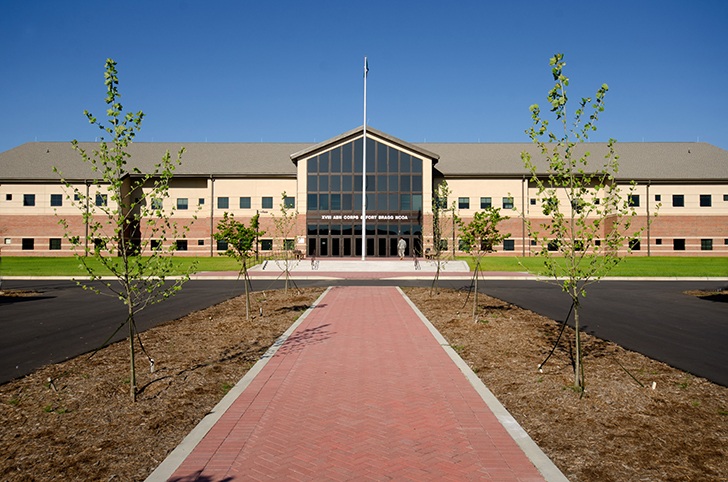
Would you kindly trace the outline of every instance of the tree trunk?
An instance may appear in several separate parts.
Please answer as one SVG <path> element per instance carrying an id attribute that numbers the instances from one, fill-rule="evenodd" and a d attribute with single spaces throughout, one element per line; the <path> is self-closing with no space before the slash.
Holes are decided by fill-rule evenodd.
<path id="1" fill-rule="evenodd" d="M 244 276 L 244 280 L 246 299 L 246 319 L 249 320 L 250 318 L 250 300 L 248 280 L 248 275 L 245 263 L 243 266 Z M 244 260 L 244 264 L 245 262 L 247 260 Z"/>
<path id="2" fill-rule="evenodd" d="M 575 299 L 574 308 L 575 330 L 575 345 L 576 351 L 575 358 L 575 371 L 574 386 L 581 388 L 583 393 L 584 387 L 582 372 L 582 354 L 579 325 L 579 306 L 578 299 Z"/>
<path id="3" fill-rule="evenodd" d="M 135 364 L 134 334 L 133 309 L 131 304 L 131 300 L 128 300 L 128 310 L 129 312 L 127 322 L 129 326 L 130 354 L 130 393 L 132 402 L 136 402 L 136 387 Z"/>
<path id="4" fill-rule="evenodd" d="M 475 269 L 475 283 L 474 285 L 475 289 L 474 293 L 473 316 L 473 321 L 478 322 L 476 316 L 478 304 L 478 292 L 479 264 L 480 258 L 478 258 Z"/>

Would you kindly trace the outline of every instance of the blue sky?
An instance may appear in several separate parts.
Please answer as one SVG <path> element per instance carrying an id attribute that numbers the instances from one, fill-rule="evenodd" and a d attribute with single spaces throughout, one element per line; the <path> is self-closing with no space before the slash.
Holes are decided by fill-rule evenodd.
<path id="1" fill-rule="evenodd" d="M 368 125 L 409 142 L 528 142 L 524 131 L 530 124 L 529 105 L 545 105 L 546 94 L 552 83 L 548 60 L 556 52 L 564 52 L 571 100 L 594 94 L 603 82 L 610 86 L 605 109 L 592 140 L 604 141 L 611 137 L 621 142 L 677 141 L 708 142 L 728 150 L 728 1 L 639 1 L 579 2 L 515 1 L 295 1 L 255 2 L 181 1 L 69 2 L 0 0 L 0 152 L 30 141 L 94 140 L 100 131 L 89 124 L 82 113 L 85 108 L 101 118 L 105 112 L 103 74 L 106 57 L 117 60 L 124 109 L 147 114 L 138 141 L 227 142 L 320 142 L 363 124 L 363 56 L 369 56 Z"/>

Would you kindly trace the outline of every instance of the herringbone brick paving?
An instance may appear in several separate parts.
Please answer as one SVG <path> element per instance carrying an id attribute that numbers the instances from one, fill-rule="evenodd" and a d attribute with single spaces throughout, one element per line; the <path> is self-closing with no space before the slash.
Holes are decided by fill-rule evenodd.
<path id="1" fill-rule="evenodd" d="M 170 481 L 279 480 L 315 481 L 458 480 L 539 481 L 544 480 L 397 290 L 392 287 L 333 287 L 175 472 Z"/>

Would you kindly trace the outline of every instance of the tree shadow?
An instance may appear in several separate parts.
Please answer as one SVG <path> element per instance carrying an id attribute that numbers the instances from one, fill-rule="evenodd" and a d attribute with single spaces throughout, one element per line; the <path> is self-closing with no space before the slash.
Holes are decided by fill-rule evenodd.
<path id="1" fill-rule="evenodd" d="M 311 345 L 321 343 L 330 338 L 333 333 L 326 328 L 330 326 L 330 324 L 327 324 L 295 332 L 286 340 L 279 345 L 280 347 L 276 353 L 276 355 L 284 355 L 296 352 L 301 350 L 305 347 Z M 277 346 L 278 341 L 272 346 Z"/>
<path id="2" fill-rule="evenodd" d="M 229 476 L 224 477 L 220 478 L 214 476 L 202 475 L 202 470 L 200 470 L 188 475 L 180 477 L 173 477 L 168 479 L 168 482 L 229 482 L 235 479 Z"/>
<path id="3" fill-rule="evenodd" d="M 708 295 L 702 296 L 698 296 L 701 300 L 705 300 L 709 301 L 714 302 L 728 303 L 728 292 L 719 292 L 721 293 L 716 293 Z"/>
<path id="4" fill-rule="evenodd" d="M 37 301 L 47 299 L 52 299 L 56 296 L 50 296 L 42 295 L 36 296 L 32 295 L 28 296 L 0 295 L 0 304 L 11 304 L 15 303 L 24 302 Z"/>

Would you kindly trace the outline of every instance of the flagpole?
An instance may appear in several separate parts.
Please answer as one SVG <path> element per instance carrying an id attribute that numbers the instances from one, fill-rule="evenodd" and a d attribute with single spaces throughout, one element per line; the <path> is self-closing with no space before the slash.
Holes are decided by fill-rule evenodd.
<path id="1" fill-rule="evenodd" d="M 366 261 L 366 182 L 366 171 L 367 173 L 366 164 L 367 160 L 366 151 L 367 140 L 366 133 L 367 120 L 366 113 L 366 92 L 368 67 L 367 58 L 365 55 L 364 78 L 364 111 L 363 134 L 363 161 L 362 184 L 362 261 Z"/>

